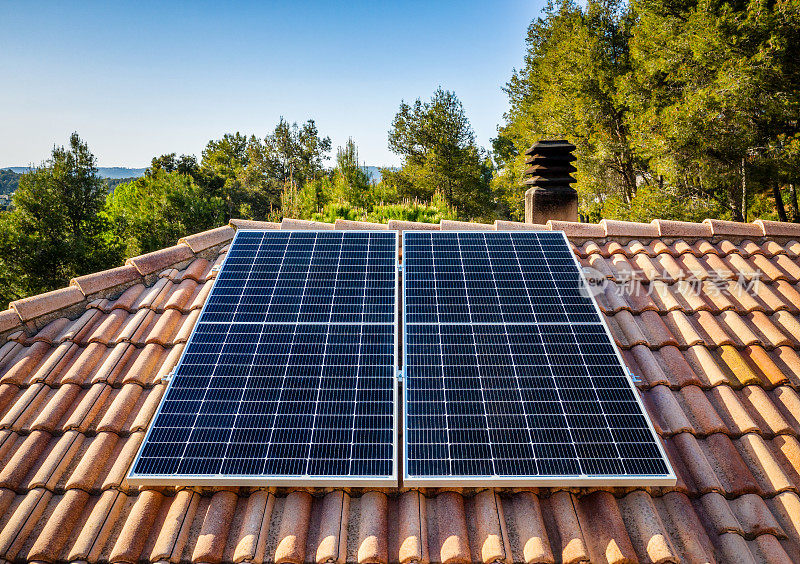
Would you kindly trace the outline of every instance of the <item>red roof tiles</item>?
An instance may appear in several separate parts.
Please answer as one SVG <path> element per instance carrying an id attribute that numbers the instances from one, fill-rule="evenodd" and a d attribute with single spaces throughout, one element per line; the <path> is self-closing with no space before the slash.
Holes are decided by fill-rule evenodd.
<path id="1" fill-rule="evenodd" d="M 386 226 L 348 221 L 326 224 L 286 219 L 280 224 L 234 220 L 230 226 L 187 237 L 174 247 L 129 260 L 127 266 L 75 279 L 70 287 L 19 301 L 0 315 L 0 559 L 99 562 L 401 562 L 635 562 L 790 561 L 800 559 L 800 323 L 800 226 L 770 222 L 746 224 L 708 220 L 701 224 L 658 221 L 648 224 L 605 221 L 594 225 L 552 222 L 543 227 L 497 221 L 494 225 L 422 224 L 392 220 Z M 124 479 L 166 387 L 162 380 L 172 371 L 189 336 L 235 228 L 274 229 L 298 229 L 531 229 L 564 228 L 582 264 L 595 268 L 613 283 L 597 298 L 678 474 L 678 484 L 670 488 L 403 490 L 184 489 L 132 487 Z M 636 295 L 615 292 L 634 278 L 642 291 Z"/>

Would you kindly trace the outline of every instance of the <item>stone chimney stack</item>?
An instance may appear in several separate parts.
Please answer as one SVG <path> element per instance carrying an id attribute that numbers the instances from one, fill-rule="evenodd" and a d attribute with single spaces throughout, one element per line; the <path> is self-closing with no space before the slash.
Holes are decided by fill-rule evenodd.
<path id="1" fill-rule="evenodd" d="M 523 185 L 532 186 L 525 192 L 525 223 L 545 224 L 548 220 L 578 221 L 578 201 L 577 192 L 569 185 L 577 181 L 569 174 L 577 170 L 571 163 L 577 159 L 572 153 L 577 147 L 565 140 L 541 140 L 524 153 L 527 157 L 526 162 L 529 166 L 525 171 L 526 178 Z"/>

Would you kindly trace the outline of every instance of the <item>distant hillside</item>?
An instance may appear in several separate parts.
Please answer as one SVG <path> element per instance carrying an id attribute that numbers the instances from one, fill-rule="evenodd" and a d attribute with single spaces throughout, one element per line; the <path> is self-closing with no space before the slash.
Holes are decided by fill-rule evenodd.
<path id="1" fill-rule="evenodd" d="M 397 170 L 396 167 L 389 167 L 367 166 L 365 165 L 363 168 L 366 173 L 372 180 L 376 182 L 380 182 L 382 177 L 381 173 L 381 169 L 386 168 L 393 170 Z"/>
<path id="2" fill-rule="evenodd" d="M 129 181 L 142 176 L 147 168 L 107 167 L 98 167 L 98 175 L 103 178 L 109 179 L 109 188 L 112 189 L 118 184 Z M 0 169 L 0 194 L 11 194 L 17 189 L 19 178 L 22 174 L 30 170 L 30 167 L 7 167 L 4 169 Z M 372 181 L 377 182 L 381 181 L 381 167 L 373 166 L 364 166 L 363 168 Z"/>
<path id="3" fill-rule="evenodd" d="M 106 180 L 110 191 L 118 185 L 122 183 L 128 182 L 142 176 L 144 169 L 131 169 L 119 167 L 103 168 L 99 169 L 99 175 Z M 4 169 L 0 169 L 0 195 L 8 195 L 12 194 L 17 190 L 22 173 L 30 169 L 26 167 L 11 167 Z M 121 176 L 115 176 L 122 173 L 128 174 Z M 0 202 L 0 204 L 5 204 L 5 202 Z"/>
<path id="4" fill-rule="evenodd" d="M 109 167 L 98 167 L 98 175 L 103 178 L 115 179 L 130 178 L 136 178 L 142 176 L 147 169 L 143 168 Z M 7 167 L 7 169 L 20 174 L 28 171 L 31 167 Z"/>
<path id="5" fill-rule="evenodd" d="M 9 169 L 0 169 L 0 195 L 9 195 L 16 191 L 19 181 L 21 175 Z"/>

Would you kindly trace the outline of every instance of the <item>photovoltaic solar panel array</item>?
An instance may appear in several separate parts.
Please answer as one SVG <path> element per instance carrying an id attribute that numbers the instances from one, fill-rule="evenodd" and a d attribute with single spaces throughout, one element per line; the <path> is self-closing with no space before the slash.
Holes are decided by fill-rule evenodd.
<path id="1" fill-rule="evenodd" d="M 397 436 L 398 236 L 394 231 L 239 231 L 236 235 L 129 475 L 132 484 L 175 485 L 179 484 L 392 486 L 398 484 Z M 582 276 L 565 236 L 558 232 L 425 232 L 403 233 L 404 349 L 403 452 L 405 485 L 518 485 L 675 484 L 675 477 Z"/>
<path id="2" fill-rule="evenodd" d="M 406 485 L 515 484 L 525 483 L 545 485 L 633 483 L 675 483 L 672 471 L 596 307 L 585 286 L 578 265 L 563 232 L 404 232 L 405 384 L 405 481 Z"/>
<path id="3" fill-rule="evenodd" d="M 397 233 L 391 232 L 238 231 L 130 474 L 133 483 L 325 484 L 333 479 L 367 485 L 396 485 L 395 451 L 397 262 Z"/>

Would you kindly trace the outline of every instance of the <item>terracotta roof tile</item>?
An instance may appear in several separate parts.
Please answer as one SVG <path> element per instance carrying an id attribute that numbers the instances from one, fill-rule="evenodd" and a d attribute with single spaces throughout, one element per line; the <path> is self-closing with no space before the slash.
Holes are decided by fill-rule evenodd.
<path id="1" fill-rule="evenodd" d="M 152 524 L 164 499 L 161 493 L 146 489 L 139 494 L 129 512 L 123 528 L 119 533 L 111 550 L 109 560 L 117 562 L 126 562 L 132 564 L 136 563 L 142 555 L 144 546 L 148 539 Z"/>
<path id="2" fill-rule="evenodd" d="M 437 525 L 435 537 L 435 541 L 429 537 L 429 542 L 434 542 L 432 549 L 432 556 L 437 557 L 437 561 L 443 564 L 452 564 L 472 562 L 468 537 L 463 497 L 453 492 L 443 492 L 436 497 L 435 510 L 435 517 Z"/>
<path id="3" fill-rule="evenodd" d="M 53 495 L 51 492 L 41 489 L 36 489 L 27 493 L 16 508 L 10 515 L 6 524 L 0 533 L 0 553 L 6 560 L 14 560 L 41 519 Z"/>
<path id="4" fill-rule="evenodd" d="M 391 219 L 387 223 L 388 229 L 401 231 L 410 230 L 439 230 L 440 228 L 439 224 L 435 224 Z"/>
<path id="5" fill-rule="evenodd" d="M 770 237 L 796 237 L 800 236 L 800 224 L 763 220 L 759 219 L 752 222 L 761 228 L 764 235 Z"/>
<path id="6" fill-rule="evenodd" d="M 663 237 L 711 237 L 713 234 L 713 227 L 706 223 L 696 223 L 668 220 L 656 219 L 651 222 L 658 231 L 658 236 Z"/>
<path id="7" fill-rule="evenodd" d="M 644 561 L 709 561 L 737 556 L 766 561 L 800 557 L 800 425 L 799 288 L 798 243 L 764 238 L 759 224 L 730 224 L 707 221 L 704 225 L 666 223 L 609 225 L 621 234 L 606 236 L 607 224 L 552 223 L 544 228 L 566 228 L 581 262 L 618 281 L 598 298 L 631 372 L 639 378 L 644 401 L 679 476 L 674 488 L 582 490 L 571 493 L 545 488 L 534 492 L 509 490 L 402 492 L 394 490 L 315 493 L 220 490 L 136 491 L 124 479 L 166 387 L 160 380 L 173 370 L 212 284 L 211 266 L 224 260 L 227 240 L 201 249 L 214 237 L 208 233 L 186 239 L 183 261 L 165 262 L 116 298 L 117 289 L 101 290 L 89 305 L 83 296 L 78 303 L 40 315 L 25 331 L 8 336 L 4 323 L 21 326 L 13 309 L 0 317 L 0 391 L 0 558 L 86 561 L 194 561 L 375 562 L 436 562 L 444 556 L 454 562 Z M 639 293 L 618 292 L 636 269 L 644 280 Z M 441 227 L 391 221 L 389 229 Z M 214 527 L 213 512 L 230 516 L 222 528 Z M 766 272 L 757 286 L 750 277 L 757 269 Z M 257 223 L 251 228 L 279 228 L 280 224 Z M 497 222 L 487 228 L 524 228 Z M 658 225 L 667 241 L 650 235 Z M 701 286 L 689 284 L 694 277 L 707 282 Z M 338 228 L 365 227 L 338 222 Z"/>
<path id="8" fill-rule="evenodd" d="M 281 223 L 247 220 L 234 218 L 230 220 L 230 225 L 236 229 L 259 230 L 275 230 L 281 228 Z"/>
<path id="9" fill-rule="evenodd" d="M 248 499 L 245 515 L 239 535 L 239 541 L 236 546 L 233 558 L 234 562 L 251 561 L 263 561 L 269 532 L 268 528 L 274 507 L 275 497 L 264 491 L 256 491 Z"/>
<path id="10" fill-rule="evenodd" d="M 196 515 L 197 508 L 201 497 L 190 490 L 180 490 L 172 499 L 164 521 L 149 557 L 151 561 L 179 561 L 188 539 L 190 526 Z M 258 496 L 257 492 L 251 495 L 251 499 Z"/>
<path id="11" fill-rule="evenodd" d="M 767 442 L 759 435 L 752 433 L 743 436 L 736 441 L 748 467 L 751 471 L 765 495 L 771 496 L 781 491 L 792 489 L 797 492 L 797 486 L 793 484 L 789 477 L 784 471 L 779 460 L 771 450 Z"/>
<path id="12" fill-rule="evenodd" d="M 226 226 L 216 228 L 179 239 L 179 243 L 183 243 L 189 247 L 193 253 L 197 254 L 201 252 L 224 243 L 231 241 L 235 232 L 233 228 Z"/>
<path id="13" fill-rule="evenodd" d="M 290 230 L 331 230 L 335 228 L 334 224 L 330 223 L 295 219 L 284 218 L 281 223 L 281 229 Z"/>
<path id="14" fill-rule="evenodd" d="M 525 563 L 551 563 L 555 561 L 542 514 L 541 504 L 537 494 L 530 492 L 521 492 L 512 498 L 511 506 L 513 518 L 509 518 L 509 513 L 506 513 L 506 522 L 509 522 L 518 540 L 517 554 L 521 554 Z"/>
<path id="15" fill-rule="evenodd" d="M 495 220 L 495 229 L 499 231 L 536 230 L 547 230 L 549 226 L 542 224 L 535 224 L 511 221 Z"/>
<path id="16" fill-rule="evenodd" d="M 63 426 L 64 429 L 74 429 L 84 433 L 88 429 L 105 405 L 113 389 L 103 382 L 99 382 L 93 384 L 84 394 L 79 403 L 75 406 Z"/>
<path id="17" fill-rule="evenodd" d="M 337 218 L 334 224 L 334 228 L 338 230 L 384 230 L 388 229 L 387 224 L 381 223 L 375 223 L 363 221 L 354 221 Z"/>
<path id="18" fill-rule="evenodd" d="M 628 237 L 632 238 L 641 237 L 658 237 L 658 227 L 654 224 L 630 222 L 614 220 L 602 219 L 599 224 L 603 230 L 603 235 L 607 237 Z"/>
<path id="19" fill-rule="evenodd" d="M 551 230 L 564 231 L 569 238 L 596 238 L 604 236 L 604 231 L 601 225 L 573 222 L 548 220 L 547 225 Z"/>
<path id="20" fill-rule="evenodd" d="M 116 288 L 129 285 L 141 280 L 141 276 L 138 270 L 132 265 L 125 265 L 108 270 L 75 278 L 71 280 L 71 285 L 75 286 L 81 291 L 84 296 L 90 296 Z"/>
<path id="21" fill-rule="evenodd" d="M 708 343 L 709 345 L 718 344 L 713 340 L 707 340 L 702 337 L 689 317 L 680 310 L 673 310 L 668 313 L 662 318 L 669 331 L 678 339 L 678 344 L 682 347 L 689 347 L 700 344 Z M 698 315 L 706 313 L 699 311 Z"/>
<path id="22" fill-rule="evenodd" d="M 158 308 L 163 299 L 164 289 L 171 282 L 165 278 L 160 278 L 155 283 L 150 286 L 146 287 L 144 291 L 134 300 L 129 310 L 140 313 L 140 310 L 149 308 L 154 310 Z"/>
<path id="23" fill-rule="evenodd" d="M 144 432 L 131 433 L 129 437 L 120 439 L 116 445 L 111 457 L 113 464 L 105 477 L 101 476 L 102 482 L 99 487 L 102 491 L 111 488 L 122 489 L 126 491 L 129 489 L 126 478 L 127 472 L 131 465 L 144 438 Z"/>
<path id="24" fill-rule="evenodd" d="M 770 397 L 783 416 L 784 416 L 795 433 L 800 434 L 800 397 L 794 389 L 788 386 L 779 386 L 770 393 Z"/>
<path id="25" fill-rule="evenodd" d="M 188 305 L 198 290 L 199 284 L 194 280 L 189 278 L 171 287 L 169 296 L 163 305 L 163 309 L 176 309 L 182 311 L 186 311 Z"/>
<path id="26" fill-rule="evenodd" d="M 747 403 L 748 410 L 752 413 L 756 423 L 756 427 L 762 434 L 791 434 L 795 432 L 789 423 L 783 416 L 776 405 L 772 402 L 768 394 L 761 386 L 751 385 L 742 389 L 741 394 Z"/>
<path id="27" fill-rule="evenodd" d="M 190 247 L 185 244 L 178 244 L 178 245 L 126 260 L 126 264 L 134 266 L 142 276 L 148 276 L 157 273 L 170 266 L 177 264 L 182 264 L 192 259 L 194 255 Z"/>
<path id="28" fill-rule="evenodd" d="M 792 258 L 796 258 L 800 257 L 800 241 L 794 240 L 790 240 L 792 241 L 787 242 L 784 247 L 786 254 Z"/>
<path id="29" fill-rule="evenodd" d="M 677 561 L 679 560 L 679 554 L 674 548 L 669 535 L 652 498 L 644 492 L 640 491 L 629 494 L 618 502 L 627 523 L 631 523 L 628 529 L 632 543 L 641 559 L 659 563 Z"/>
<path id="30" fill-rule="evenodd" d="M 398 513 L 398 536 L 399 540 L 398 555 L 398 561 L 404 564 L 411 562 L 423 562 L 428 561 L 427 520 L 425 513 L 426 502 L 418 490 L 411 490 L 400 495 Z"/>
<path id="31" fill-rule="evenodd" d="M 725 428 L 730 434 L 739 435 L 749 432 L 754 432 L 758 431 L 758 427 L 756 423 L 750 415 L 737 394 L 732 388 L 726 385 L 720 385 L 710 390 L 708 394 L 708 399 L 713 403 L 716 414 L 722 419 L 725 424 Z"/>
<path id="32" fill-rule="evenodd" d="M 311 497 L 307 492 L 301 491 L 289 493 L 283 502 L 282 516 L 277 538 L 278 542 L 274 557 L 275 564 L 287 563 L 300 564 L 304 561 L 309 519 L 311 515 Z"/>
<path id="33" fill-rule="evenodd" d="M 680 432 L 691 432 L 696 434 L 697 432 L 687 418 L 682 407 L 670 389 L 663 385 L 658 385 L 650 389 L 645 396 L 648 407 L 654 423 L 658 428 L 659 434 L 673 435 Z"/>
<path id="34" fill-rule="evenodd" d="M 192 560 L 202 562 L 221 562 L 230 523 L 230 516 L 234 511 L 238 498 L 234 493 L 226 491 L 220 491 L 213 496 L 207 509 L 198 541 L 194 549 Z"/>
<path id="35" fill-rule="evenodd" d="M 114 491 L 107 491 L 102 493 L 93 506 L 82 526 L 77 532 L 77 536 L 73 545 L 67 553 L 66 559 L 70 561 L 86 561 L 90 562 L 97 561 L 103 548 L 112 532 L 126 499 L 124 494 Z"/>
<path id="36" fill-rule="evenodd" d="M 592 561 L 596 562 L 623 563 L 634 562 L 638 559 L 628 536 L 625 525 L 614 497 L 609 492 L 597 492 L 581 498 L 577 506 L 582 529 L 588 532 L 587 537 L 590 556 Z"/>
<path id="37" fill-rule="evenodd" d="M 37 318 L 51 314 L 57 311 L 81 304 L 85 300 L 84 295 L 78 287 L 71 286 L 42 294 L 11 302 L 9 306 L 15 310 L 23 322 L 27 322 Z"/>
<path id="38" fill-rule="evenodd" d="M 495 230 L 495 224 L 488 224 L 469 222 L 450 220 L 441 220 L 440 225 L 441 230 L 451 231 L 478 230 L 476 231 L 487 230 Z"/>
<path id="39" fill-rule="evenodd" d="M 88 493 L 77 490 L 65 492 L 52 512 L 41 532 L 26 556 L 27 560 L 35 560 L 54 561 L 59 560 L 71 532 L 90 498 Z"/>
<path id="40" fill-rule="evenodd" d="M 333 491 L 324 496 L 316 505 L 315 517 L 319 520 L 315 523 L 316 534 L 310 538 L 314 550 L 308 552 L 315 562 L 324 562 L 344 560 L 346 549 L 342 544 L 341 536 L 348 527 L 348 512 L 350 501 L 350 496 L 342 491 Z"/>
<path id="41" fill-rule="evenodd" d="M 21 326 L 22 320 L 16 310 L 12 309 L 9 309 L 4 311 L 0 311 L 0 333 L 4 333 Z"/>
<path id="42" fill-rule="evenodd" d="M 582 562 L 591 560 L 589 554 L 575 507 L 573 496 L 569 492 L 557 491 L 547 500 L 547 512 L 548 520 L 553 522 L 558 531 L 557 539 L 558 543 L 554 548 L 557 558 L 564 562 Z"/>

